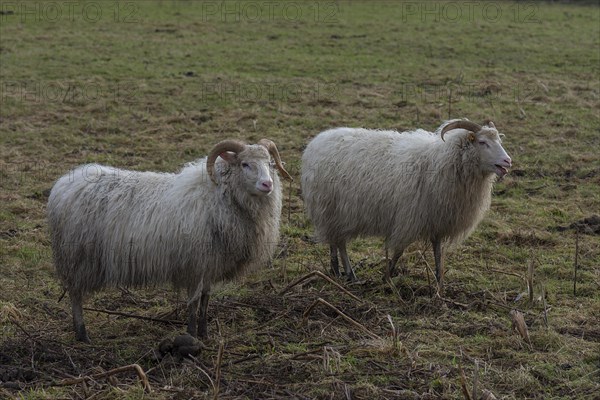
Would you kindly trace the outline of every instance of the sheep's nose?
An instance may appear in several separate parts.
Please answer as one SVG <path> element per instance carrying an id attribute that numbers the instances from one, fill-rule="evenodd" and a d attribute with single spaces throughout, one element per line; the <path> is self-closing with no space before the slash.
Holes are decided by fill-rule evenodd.
<path id="1" fill-rule="evenodd" d="M 504 160 L 505 163 L 509 166 L 513 165 L 512 164 L 512 161 L 510 157 L 511 156 L 507 156 Z"/>
<path id="2" fill-rule="evenodd" d="M 271 191 L 273 186 L 273 182 L 270 180 L 265 180 L 267 181 L 262 181 L 260 184 L 260 189 L 264 191 Z"/>

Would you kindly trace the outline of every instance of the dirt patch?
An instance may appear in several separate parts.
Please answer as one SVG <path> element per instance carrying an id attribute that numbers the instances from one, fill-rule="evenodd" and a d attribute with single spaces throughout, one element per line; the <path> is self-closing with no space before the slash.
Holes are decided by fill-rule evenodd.
<path id="1" fill-rule="evenodd" d="M 574 222 L 567 226 L 558 226 L 553 229 L 559 231 L 574 230 L 580 233 L 591 235 L 600 235 L 600 216 L 596 215 L 591 216 L 578 221 Z"/>
<path id="2" fill-rule="evenodd" d="M 7 238 L 13 238 L 19 235 L 20 231 L 19 229 L 8 229 L 8 230 L 0 232 L 0 237 Z"/>
<path id="3" fill-rule="evenodd" d="M 543 236 L 535 232 L 530 232 L 516 231 L 514 232 L 506 233 L 502 233 L 498 235 L 499 242 L 506 245 L 546 247 L 547 246 L 553 246 L 556 244 L 555 240 L 550 237 Z"/>

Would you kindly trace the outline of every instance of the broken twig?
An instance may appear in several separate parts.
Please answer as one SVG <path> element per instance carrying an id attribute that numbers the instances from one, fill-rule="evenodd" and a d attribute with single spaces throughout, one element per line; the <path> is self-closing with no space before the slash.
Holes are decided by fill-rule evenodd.
<path id="1" fill-rule="evenodd" d="M 115 315 L 138 319 L 146 320 L 150 321 L 170 324 L 179 325 L 185 325 L 185 323 L 181 321 L 173 320 L 168 320 L 159 318 L 144 316 L 128 313 L 100 309 L 85 307 L 82 309 L 90 311 L 103 313 L 111 315 Z"/>
<path id="2" fill-rule="evenodd" d="M 350 317 L 322 298 L 319 298 L 309 306 L 303 314 L 303 323 L 306 323 L 309 314 L 316 306 L 320 304 L 324 305 L 328 307 L 334 311 L 344 319 L 352 325 L 358 328 L 370 336 L 375 339 L 381 339 L 379 336 L 373 333 L 364 326 Z"/>
<path id="3" fill-rule="evenodd" d="M 497 400 L 497 397 L 490 391 L 486 389 L 482 392 L 481 400 Z"/>
<path id="4" fill-rule="evenodd" d="M 214 390 L 213 399 L 218 399 L 219 395 L 220 388 L 221 372 L 221 367 L 224 349 L 224 343 L 222 339 L 219 343 L 219 347 L 217 356 L 217 360 L 215 370 L 215 376 L 216 386 Z"/>
<path id="5" fill-rule="evenodd" d="M 479 369 L 479 364 L 478 360 L 475 360 L 474 367 L 473 387 L 472 390 L 472 397 L 473 399 L 477 399 L 477 392 Z"/>
<path id="6" fill-rule="evenodd" d="M 528 266 L 528 271 L 527 280 L 529 299 L 530 304 L 533 304 L 534 298 L 534 291 L 533 287 L 534 279 L 534 258 L 532 258 Z"/>
<path id="7" fill-rule="evenodd" d="M 288 285 L 288 286 L 279 292 L 279 295 L 282 295 L 289 291 L 293 287 L 303 282 L 313 276 L 317 276 L 327 281 L 354 299 L 362 303 L 364 301 L 359 298 L 350 292 L 342 286 L 326 275 L 319 271 L 312 271 Z"/>
<path id="8" fill-rule="evenodd" d="M 548 318 L 547 311 L 548 311 L 546 299 L 546 291 L 544 286 L 542 284 L 541 287 L 541 294 L 543 306 L 543 320 L 546 328 L 548 328 Z"/>
<path id="9" fill-rule="evenodd" d="M 449 303 L 462 308 L 468 309 L 469 307 L 469 305 L 464 303 L 459 302 L 443 297 L 439 295 L 439 292 L 436 296 L 436 298 L 438 298 L 443 301 L 447 303 Z"/>
<path id="10" fill-rule="evenodd" d="M 500 273 L 501 274 L 514 276 L 519 278 L 524 281 L 526 281 L 526 279 L 521 275 L 520 274 L 508 271 L 504 271 L 492 268 L 487 269 L 492 272 Z"/>
<path id="11" fill-rule="evenodd" d="M 576 230 L 575 233 L 575 249 L 574 268 L 573 289 L 573 296 L 576 297 L 576 285 L 577 281 L 578 261 L 578 255 L 579 239 L 578 230 Z"/>
<path id="12" fill-rule="evenodd" d="M 426 266 L 427 276 L 428 280 L 428 284 L 430 291 L 430 298 L 434 297 L 433 296 L 431 289 L 431 283 L 429 278 L 429 274 L 430 272 L 432 276 L 436 276 L 432 269 L 431 268 L 425 257 L 421 251 L 418 251 L 418 253 L 425 264 Z M 441 297 L 440 294 L 439 285 L 436 285 L 436 294 Z"/>
<path id="13" fill-rule="evenodd" d="M 102 373 L 98 373 L 77 378 L 63 380 L 57 383 L 56 386 L 66 386 L 78 384 L 83 383 L 88 380 L 93 380 L 95 379 L 108 377 L 124 372 L 132 370 L 136 372 L 144 389 L 145 393 L 151 393 L 151 387 L 146 375 L 141 367 L 137 364 L 132 364 L 126 366 L 118 367 Z"/>
<path id="14" fill-rule="evenodd" d="M 188 357 L 191 358 L 194 362 L 194 367 L 201 372 L 202 372 L 203 375 L 207 377 L 213 389 L 213 392 L 216 393 L 216 387 L 213 380 L 208 373 L 204 369 L 200 361 L 195 357 L 191 355 Z"/>
<path id="15" fill-rule="evenodd" d="M 459 364 L 459 368 L 461 385 L 462 392 L 466 400 L 473 400 L 470 394 L 466 384 L 466 378 L 461 364 Z"/>
<path id="16" fill-rule="evenodd" d="M 527 326 L 522 313 L 514 309 L 509 312 L 510 317 L 511 315 L 513 329 L 515 329 L 519 334 L 528 344 L 532 348 L 531 340 L 530 339 Z"/>

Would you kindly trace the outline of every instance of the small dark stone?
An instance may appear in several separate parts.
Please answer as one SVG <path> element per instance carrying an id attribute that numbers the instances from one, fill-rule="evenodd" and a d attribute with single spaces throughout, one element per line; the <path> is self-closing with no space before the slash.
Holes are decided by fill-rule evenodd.
<path id="1" fill-rule="evenodd" d="M 195 356 L 199 354 L 201 347 L 199 340 L 188 334 L 183 334 L 175 337 L 173 341 L 173 347 L 172 352 L 173 356 L 178 357 Z"/>
<path id="2" fill-rule="evenodd" d="M 595 214 L 583 219 L 579 221 L 574 222 L 567 226 L 559 226 L 549 229 L 553 229 L 560 232 L 565 230 L 572 229 L 580 233 L 592 235 L 600 235 L 600 216 Z"/>
<path id="3" fill-rule="evenodd" d="M 173 341 L 169 338 L 167 338 L 160 342 L 160 343 L 158 347 L 158 350 L 161 356 L 163 356 L 171 352 L 173 348 Z"/>
<path id="4" fill-rule="evenodd" d="M 24 381 L 29 382 L 34 380 L 35 378 L 36 380 L 36 373 L 32 370 L 28 369 L 24 369 L 22 372 L 22 377 Z"/>
<path id="5" fill-rule="evenodd" d="M 167 338 L 159 343 L 157 357 L 163 362 L 170 359 L 179 362 L 184 358 L 190 356 L 197 356 L 200 352 L 202 348 L 201 342 L 196 338 L 186 333 L 186 334 L 177 335 L 174 339 Z"/>
<path id="6" fill-rule="evenodd" d="M 182 346 L 178 348 L 177 349 L 178 355 L 182 357 L 191 356 L 197 356 L 200 352 L 200 347 L 199 345 L 195 345 L 193 346 Z"/>
<path id="7" fill-rule="evenodd" d="M 173 348 L 178 348 L 184 346 L 194 346 L 199 344 L 198 340 L 192 336 L 186 333 L 186 334 L 179 335 L 174 338 L 173 343 Z"/>

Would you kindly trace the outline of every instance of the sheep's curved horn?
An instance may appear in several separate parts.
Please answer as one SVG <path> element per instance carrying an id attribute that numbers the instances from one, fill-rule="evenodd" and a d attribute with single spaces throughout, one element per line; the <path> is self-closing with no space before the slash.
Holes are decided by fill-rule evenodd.
<path id="1" fill-rule="evenodd" d="M 464 129 L 475 133 L 479 132 L 482 128 L 481 126 L 473 122 L 466 120 L 461 120 L 450 123 L 443 128 L 441 132 L 441 138 L 444 142 L 444 134 L 449 131 L 455 129 Z"/>
<path id="2" fill-rule="evenodd" d="M 216 160 L 219 155 L 223 153 L 228 151 L 236 153 L 240 152 L 245 148 L 245 144 L 241 142 L 234 140 L 225 140 L 216 144 L 213 148 L 209 154 L 207 158 L 206 167 L 208 174 L 210 178 L 213 183 L 217 184 L 216 179 L 214 175 L 214 165 Z"/>
<path id="3" fill-rule="evenodd" d="M 293 182 L 293 179 L 289 173 L 284 168 L 279 154 L 276 146 L 274 142 L 270 140 L 266 139 L 261 139 L 257 144 L 264 146 L 268 151 L 273 158 L 275 162 L 277 168 L 283 176 L 285 178 Z"/>

